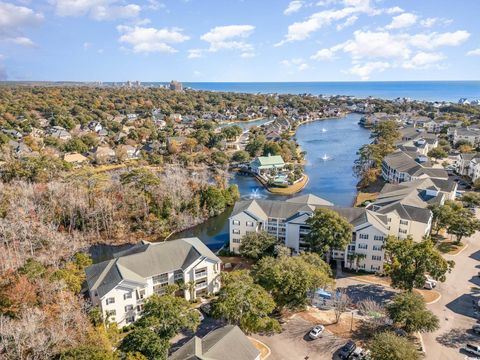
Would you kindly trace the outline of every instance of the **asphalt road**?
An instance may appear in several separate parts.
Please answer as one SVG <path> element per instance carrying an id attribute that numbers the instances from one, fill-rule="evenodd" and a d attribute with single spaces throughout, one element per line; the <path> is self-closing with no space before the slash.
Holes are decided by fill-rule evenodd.
<path id="1" fill-rule="evenodd" d="M 440 329 L 433 333 L 422 335 L 426 352 L 426 359 L 439 360 L 466 359 L 466 355 L 459 350 L 467 343 L 480 344 L 480 337 L 468 330 L 477 322 L 472 305 L 472 299 L 480 299 L 480 278 L 476 275 L 480 270 L 480 233 L 477 232 L 474 236 L 464 241 L 468 246 L 459 254 L 455 256 L 444 256 L 449 260 L 455 260 L 455 266 L 452 273 L 448 274 L 446 282 L 438 284 L 437 289 L 441 294 L 439 301 L 427 306 L 440 318 Z"/>

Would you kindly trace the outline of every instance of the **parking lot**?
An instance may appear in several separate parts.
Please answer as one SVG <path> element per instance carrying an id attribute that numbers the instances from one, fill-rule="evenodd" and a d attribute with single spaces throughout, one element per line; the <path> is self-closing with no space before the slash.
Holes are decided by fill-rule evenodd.
<path id="1" fill-rule="evenodd" d="M 326 330 L 321 337 L 315 340 L 311 340 L 308 336 L 308 334 L 314 324 L 298 316 L 295 316 L 283 325 L 283 333 L 272 335 L 254 335 L 254 337 L 266 344 L 272 351 L 270 359 L 275 360 L 327 360 L 338 359 L 337 352 L 348 340 L 334 335 Z"/>

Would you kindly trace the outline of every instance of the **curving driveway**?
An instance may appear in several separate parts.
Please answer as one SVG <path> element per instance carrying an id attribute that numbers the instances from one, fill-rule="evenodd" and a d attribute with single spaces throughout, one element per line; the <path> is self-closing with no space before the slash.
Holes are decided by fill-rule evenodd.
<path id="1" fill-rule="evenodd" d="M 440 318 L 440 329 L 434 333 L 422 334 L 426 352 L 426 359 L 437 360 L 451 360 L 469 358 L 459 350 L 468 342 L 480 345 L 480 336 L 475 335 L 469 330 L 477 321 L 474 315 L 472 300 L 478 301 L 480 297 L 480 278 L 476 275 L 480 270 L 480 233 L 477 232 L 473 237 L 462 241 L 468 245 L 462 252 L 454 256 L 445 256 L 446 259 L 455 261 L 455 266 L 451 273 L 447 275 L 446 283 L 439 283 L 437 289 L 441 294 L 439 301 L 427 306 Z"/>

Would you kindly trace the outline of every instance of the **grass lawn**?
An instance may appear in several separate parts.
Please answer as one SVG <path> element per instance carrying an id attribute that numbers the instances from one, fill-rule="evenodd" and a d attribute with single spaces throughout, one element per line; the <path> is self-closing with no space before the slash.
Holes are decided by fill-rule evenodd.
<path id="1" fill-rule="evenodd" d="M 442 254 L 455 255 L 459 253 L 465 246 L 466 245 L 461 243 L 457 245 L 454 241 L 450 240 L 442 240 L 444 241 L 439 241 L 437 244 L 437 248 Z"/>
<path id="2" fill-rule="evenodd" d="M 365 201 L 369 201 L 373 202 L 378 196 L 379 194 L 378 192 L 370 193 L 362 192 L 358 192 L 358 193 L 355 200 L 355 205 L 353 206 L 357 207 L 361 206 Z"/>
<path id="3" fill-rule="evenodd" d="M 414 292 L 422 296 L 424 300 L 424 302 L 428 304 L 440 298 L 440 293 L 434 290 L 418 289 L 414 289 Z"/>

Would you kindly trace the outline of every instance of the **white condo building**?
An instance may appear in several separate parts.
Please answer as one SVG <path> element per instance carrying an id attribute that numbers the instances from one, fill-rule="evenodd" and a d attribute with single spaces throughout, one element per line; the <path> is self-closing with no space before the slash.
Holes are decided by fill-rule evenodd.
<path id="1" fill-rule="evenodd" d="M 178 283 L 189 284 L 190 288 L 184 291 L 180 291 L 178 295 L 184 296 L 186 300 L 191 300 L 220 291 L 220 274 L 221 260 L 204 244 L 197 238 L 187 238 L 157 243 L 151 243 L 143 241 L 128 249 L 114 254 L 113 259 L 89 266 L 86 271 L 89 295 L 93 304 L 99 306 L 105 318 L 117 323 L 119 328 L 132 323 L 141 316 L 145 299 L 154 294 L 163 295 L 167 285 Z"/>

